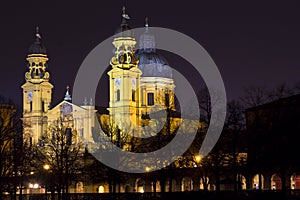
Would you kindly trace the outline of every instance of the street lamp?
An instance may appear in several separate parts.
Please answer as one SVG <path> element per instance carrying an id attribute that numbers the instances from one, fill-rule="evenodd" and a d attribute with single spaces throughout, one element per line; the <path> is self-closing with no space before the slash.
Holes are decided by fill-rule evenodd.
<path id="1" fill-rule="evenodd" d="M 151 168 L 149 167 L 147 167 L 145 168 L 146 172 L 150 172 Z"/>
<path id="2" fill-rule="evenodd" d="M 197 164 L 197 168 L 198 166 L 198 165 L 201 161 L 202 160 L 202 156 L 198 154 L 197 153 L 194 157 L 195 160 Z"/>
<path id="3" fill-rule="evenodd" d="M 202 166 L 201 162 L 203 158 L 203 156 L 199 154 L 196 154 L 194 157 L 194 159 L 196 163 L 196 167 L 200 167 L 197 170 L 199 169 L 199 174 L 200 178 L 199 189 L 202 189 L 207 190 L 208 188 L 208 177 L 206 175 L 205 169 L 202 168 Z"/>
<path id="4" fill-rule="evenodd" d="M 140 193 L 149 192 L 151 191 L 151 181 L 149 179 L 149 173 L 151 169 L 151 168 L 147 166 L 145 167 L 146 173 L 145 179 L 146 178 L 144 182 L 144 186 L 143 187 L 141 191 L 140 189 Z"/>
<path id="5" fill-rule="evenodd" d="M 43 166 L 44 171 L 45 170 L 49 170 L 50 169 L 50 165 L 46 164 Z"/>
<path id="6" fill-rule="evenodd" d="M 29 188 L 32 189 L 38 189 L 39 188 L 39 184 L 37 183 L 29 183 Z"/>
<path id="7" fill-rule="evenodd" d="M 45 179 L 46 179 L 45 184 L 45 195 L 47 195 L 47 185 L 46 187 L 48 180 L 48 170 L 50 169 L 50 165 L 46 164 L 45 165 L 44 163 L 43 168 L 46 172 L 45 176 L 46 174 Z"/>

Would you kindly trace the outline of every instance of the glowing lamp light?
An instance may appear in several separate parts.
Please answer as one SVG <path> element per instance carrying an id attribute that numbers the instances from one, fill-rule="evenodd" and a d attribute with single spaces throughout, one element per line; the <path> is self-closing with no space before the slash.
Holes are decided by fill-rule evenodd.
<path id="1" fill-rule="evenodd" d="M 148 172 L 151 170 L 150 167 L 146 167 L 145 169 L 147 173 Z"/>
<path id="2" fill-rule="evenodd" d="M 34 183 L 33 185 L 33 183 L 29 183 L 29 188 L 34 189 L 38 189 L 39 188 L 39 184 L 38 183 Z"/>
<path id="3" fill-rule="evenodd" d="M 48 170 L 50 169 L 50 166 L 47 164 L 46 163 L 43 167 L 43 169 Z"/>
<path id="4" fill-rule="evenodd" d="M 195 161 L 198 163 L 200 163 L 202 159 L 202 156 L 200 155 L 195 155 Z"/>

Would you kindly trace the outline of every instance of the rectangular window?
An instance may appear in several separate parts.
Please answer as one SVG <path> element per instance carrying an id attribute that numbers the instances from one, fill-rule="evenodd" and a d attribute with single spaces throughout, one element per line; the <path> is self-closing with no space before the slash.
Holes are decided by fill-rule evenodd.
<path id="1" fill-rule="evenodd" d="M 117 90 L 116 94 L 117 96 L 116 101 L 120 101 L 120 90 Z"/>
<path id="2" fill-rule="evenodd" d="M 132 90 L 132 101 L 136 102 L 135 101 L 135 90 Z"/>
<path id="3" fill-rule="evenodd" d="M 82 139 L 84 136 L 84 129 L 82 129 L 84 128 L 80 129 L 80 134 Z"/>
<path id="4" fill-rule="evenodd" d="M 66 128 L 66 132 L 65 130 L 66 136 L 66 143 L 67 145 L 71 145 L 72 143 L 72 132 L 71 128 Z"/>
<path id="5" fill-rule="evenodd" d="M 30 147 L 32 147 L 33 141 L 32 137 L 29 138 L 29 143 Z"/>
<path id="6" fill-rule="evenodd" d="M 53 130 L 52 135 L 52 142 L 54 143 L 56 139 L 55 132 Z"/>
<path id="7" fill-rule="evenodd" d="M 154 93 L 147 93 L 147 97 L 148 103 L 149 106 L 154 105 Z"/>

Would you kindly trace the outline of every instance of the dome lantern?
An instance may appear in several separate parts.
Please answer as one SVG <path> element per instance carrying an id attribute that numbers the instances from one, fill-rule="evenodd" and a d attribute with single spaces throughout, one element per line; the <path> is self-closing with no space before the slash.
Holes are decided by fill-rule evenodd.
<path id="1" fill-rule="evenodd" d="M 165 58 L 160 54 L 156 51 L 155 43 L 155 39 L 154 35 L 152 35 L 150 31 L 148 18 L 146 18 L 145 21 L 145 29 L 144 33 L 140 36 L 139 41 L 139 48 L 136 52 L 136 56 L 138 57 L 139 61 L 138 68 L 142 70 L 142 77 L 157 77 L 172 78 L 172 70 Z"/>

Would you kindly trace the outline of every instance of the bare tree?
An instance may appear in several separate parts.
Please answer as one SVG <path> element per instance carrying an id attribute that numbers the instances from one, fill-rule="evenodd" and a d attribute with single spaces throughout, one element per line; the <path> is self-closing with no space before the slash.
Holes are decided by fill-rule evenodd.
<path id="1" fill-rule="evenodd" d="M 10 192 L 12 195 L 16 193 L 15 180 L 16 165 L 15 160 L 16 156 L 15 155 L 15 145 L 17 133 L 18 129 L 17 128 L 20 123 L 17 113 L 17 110 L 12 101 L 4 97 L 0 96 L 0 199 L 3 199 L 3 191 Z"/>
<path id="2" fill-rule="evenodd" d="M 246 151 L 245 142 L 243 141 L 247 138 L 245 138 L 245 121 L 244 108 L 240 102 L 235 100 L 234 100 L 228 103 L 227 116 L 227 117 L 225 125 L 225 128 L 229 136 L 232 140 L 232 161 L 233 175 L 234 187 L 234 191 L 238 191 L 238 183 L 237 176 L 238 178 L 237 169 L 237 161 L 238 153 Z"/>
<path id="3" fill-rule="evenodd" d="M 243 103 L 246 108 L 249 107 L 257 106 L 266 103 L 269 99 L 269 94 L 268 90 L 264 87 L 260 86 L 247 86 L 249 87 L 244 87 L 244 94 L 241 98 L 242 103 Z"/>
<path id="4" fill-rule="evenodd" d="M 53 187 L 55 187 L 58 194 L 59 199 L 68 199 L 68 193 L 70 183 L 76 175 L 80 173 L 80 169 L 82 168 L 84 163 L 83 161 L 85 149 L 84 142 L 76 140 L 76 131 L 68 127 L 64 127 L 61 122 L 57 122 L 57 123 L 50 126 L 47 134 L 43 136 L 39 144 L 35 149 L 35 155 L 36 157 L 34 165 L 37 172 L 41 173 L 43 169 L 43 166 L 48 165 L 49 167 L 48 173 L 50 178 L 48 183 Z M 54 193 L 53 188 L 49 188 L 53 191 Z"/>
<path id="5" fill-rule="evenodd" d="M 293 89 L 297 95 L 298 94 L 300 93 L 300 81 L 298 82 L 294 85 Z"/>
<path id="6" fill-rule="evenodd" d="M 269 95 L 268 101 L 272 101 L 287 97 L 292 95 L 296 92 L 286 84 L 285 83 L 281 83 L 283 84 L 280 84 L 274 89 L 269 92 L 268 91 Z"/>
<path id="7" fill-rule="evenodd" d="M 242 103 L 245 108 L 252 107 L 264 104 L 269 102 L 272 101 L 287 97 L 298 93 L 296 92 L 299 91 L 299 83 L 295 84 L 295 86 L 291 88 L 286 83 L 282 83 L 278 85 L 273 89 L 271 91 L 270 89 L 266 89 L 266 87 L 261 86 L 257 86 L 251 85 L 253 86 L 244 87 L 244 94 L 240 99 Z"/>

